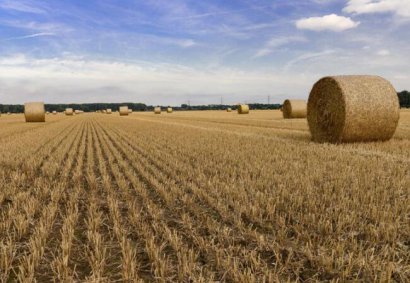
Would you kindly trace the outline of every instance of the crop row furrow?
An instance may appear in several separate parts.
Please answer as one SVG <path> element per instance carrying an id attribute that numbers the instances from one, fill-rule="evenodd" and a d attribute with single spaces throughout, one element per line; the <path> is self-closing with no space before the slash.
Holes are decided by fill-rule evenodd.
<path id="1" fill-rule="evenodd" d="M 45 253 L 50 254 L 51 252 L 48 248 L 48 240 L 53 231 L 58 230 L 57 216 L 59 207 L 61 206 L 61 200 L 64 196 L 64 193 L 66 189 L 66 180 L 64 179 L 57 178 L 51 182 L 49 181 L 48 177 L 41 177 L 38 178 L 41 188 L 50 193 L 50 200 L 44 200 L 44 202 L 48 201 L 48 204 L 43 204 L 44 208 L 34 228 L 33 232 L 25 242 L 29 244 L 17 253 L 23 256 L 19 259 L 18 272 L 16 272 L 18 281 L 31 282 L 37 277 L 40 277 L 44 274 L 36 274 L 40 265 L 45 259 Z M 76 156 L 68 153 L 62 155 L 69 157 L 64 164 L 63 171 L 68 172 L 73 170 L 76 160 Z M 78 136 L 77 137 L 75 146 L 79 147 L 81 143 L 82 137 Z M 69 151 L 75 151 L 74 146 L 68 146 Z M 84 136 L 84 127 L 81 131 L 81 136 Z M 63 174 L 60 176 L 66 176 L 69 174 Z"/>
<path id="2" fill-rule="evenodd" d="M 165 180 L 160 181 L 156 179 L 161 175 L 161 172 L 156 172 L 156 175 L 150 175 L 144 167 L 138 166 L 138 163 L 132 164 L 129 160 L 131 166 L 138 172 L 139 176 L 150 190 L 149 191 L 154 201 L 162 200 L 158 205 L 167 206 L 169 211 L 169 214 L 172 215 L 172 211 L 179 210 L 179 211 L 184 210 L 191 215 L 195 219 L 194 222 L 198 222 L 202 221 L 204 224 L 199 226 L 206 227 L 207 224 L 212 224 L 210 232 L 206 232 L 206 234 L 215 235 L 220 235 L 220 231 L 223 230 L 229 231 L 229 237 L 221 239 L 219 245 L 222 245 L 221 250 L 224 245 L 241 244 L 244 243 L 238 240 L 236 244 L 231 240 L 235 238 L 231 229 L 227 229 L 227 227 L 209 217 L 207 212 L 203 213 L 198 213 L 201 211 L 200 206 L 196 205 L 184 191 L 179 187 L 174 187 Z M 265 263 L 261 262 L 257 258 L 252 262 L 261 267 L 266 265 Z M 119 151 L 116 155 L 120 155 L 124 160 L 128 158 L 126 153 Z M 234 265 L 239 263 L 228 258 L 224 263 L 229 262 Z M 106 135 L 114 145 L 115 141 L 110 137 L 111 133 L 106 133 Z M 246 276 L 246 272 L 236 271 L 236 275 L 241 274 Z M 116 145 L 117 150 L 121 150 L 121 146 Z M 179 200 L 183 205 L 175 205 Z M 138 160 L 141 160 L 142 155 L 138 155 Z M 239 252 L 240 248 L 234 248 Z M 128 153 L 131 155 L 134 153 L 130 152 Z M 170 189 L 174 188 L 171 190 L 172 194 L 170 194 Z M 174 218 L 178 218 L 177 214 Z M 226 266 L 223 267 L 226 271 Z M 149 165 L 144 164 L 145 167 Z M 252 274 L 258 274 L 256 272 Z"/>

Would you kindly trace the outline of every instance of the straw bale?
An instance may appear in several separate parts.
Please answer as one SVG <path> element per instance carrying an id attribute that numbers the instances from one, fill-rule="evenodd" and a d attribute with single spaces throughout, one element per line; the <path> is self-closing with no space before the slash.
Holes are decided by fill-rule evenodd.
<path id="1" fill-rule="evenodd" d="M 313 141 L 330 143 L 355 142 L 384 141 L 391 139 L 396 130 L 400 116 L 399 102 L 397 94 L 391 83 L 383 78 L 376 76 L 335 76 L 322 78 L 314 85 L 310 94 L 308 102 L 308 122 Z"/>
<path id="2" fill-rule="evenodd" d="M 31 102 L 29 103 L 25 103 L 24 106 L 24 110 L 25 118 L 26 122 L 45 122 L 45 107 L 43 102 Z"/>
<path id="3" fill-rule="evenodd" d="M 119 109 L 119 115 L 122 116 L 127 116 L 129 115 L 129 111 L 128 106 L 121 106 Z"/>
<path id="4" fill-rule="evenodd" d="M 286 99 L 288 100 L 285 100 L 282 107 L 283 117 L 283 118 L 287 119 L 302 118 L 306 118 L 307 116 L 307 105 L 305 100 L 292 100 Z"/>
<path id="5" fill-rule="evenodd" d="M 243 105 L 238 105 L 238 114 L 249 114 L 249 107 L 248 105 L 242 104 Z"/>

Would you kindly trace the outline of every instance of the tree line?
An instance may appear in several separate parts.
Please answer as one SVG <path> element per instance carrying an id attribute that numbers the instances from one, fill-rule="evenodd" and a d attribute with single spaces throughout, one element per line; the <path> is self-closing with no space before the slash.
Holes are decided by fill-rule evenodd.
<path id="1" fill-rule="evenodd" d="M 94 112 L 98 110 L 111 109 L 114 111 L 118 110 L 120 106 L 127 106 L 134 111 L 152 111 L 155 106 L 143 104 L 144 103 L 133 103 L 127 102 L 125 103 L 97 103 L 75 104 L 46 104 L 45 107 L 46 111 L 53 112 L 51 111 L 63 112 L 67 108 L 72 108 L 75 110 L 81 110 L 85 112 Z M 224 110 L 229 107 L 236 111 L 238 105 L 224 105 L 220 104 L 210 105 L 196 105 L 192 106 L 187 104 L 183 104 L 180 106 L 172 108 L 176 111 L 181 110 Z M 24 113 L 24 105 L 8 104 L 0 104 L 0 113 Z M 401 108 L 410 108 L 410 91 L 403 91 L 398 93 L 399 100 Z M 249 105 L 251 109 L 262 110 L 271 110 L 280 108 L 282 104 L 268 104 L 257 103 Z M 164 109 L 168 106 L 162 106 Z"/>

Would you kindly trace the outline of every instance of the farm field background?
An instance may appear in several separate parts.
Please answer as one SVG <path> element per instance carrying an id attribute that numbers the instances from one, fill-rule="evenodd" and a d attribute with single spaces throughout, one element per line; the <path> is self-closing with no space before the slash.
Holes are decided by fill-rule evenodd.
<path id="1" fill-rule="evenodd" d="M 3 115 L 0 119 L 0 281 L 56 281 L 207 282 L 262 282 L 348 280 L 405 282 L 410 280 L 410 111 L 402 110 L 399 126 L 393 139 L 388 142 L 333 145 L 312 143 L 306 119 L 284 120 L 280 111 L 252 111 L 247 115 L 217 111 L 163 113 L 159 116 L 149 112 L 122 117 L 117 114 L 85 114 L 72 117 L 47 115 L 47 123 L 24 123 L 23 115 Z"/>

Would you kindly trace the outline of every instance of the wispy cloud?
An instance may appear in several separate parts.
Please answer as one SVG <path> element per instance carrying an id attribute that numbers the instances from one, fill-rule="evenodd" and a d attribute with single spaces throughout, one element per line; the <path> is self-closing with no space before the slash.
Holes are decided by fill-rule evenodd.
<path id="1" fill-rule="evenodd" d="M 56 34 L 52 33 L 36 33 L 34 34 L 33 34 L 22 36 L 8 38 L 0 41 L 7 41 L 18 40 L 34 38 L 39 37 L 49 36 L 53 36 Z"/>
<path id="2" fill-rule="evenodd" d="M 32 5 L 28 2 L 27 2 L 20 0 L 3 0 L 0 4 L 0 8 L 6 10 L 8 10 L 20 12 L 38 14 L 45 14 L 46 10 L 42 8 L 38 7 L 40 5 Z"/>
<path id="3" fill-rule="evenodd" d="M 290 43 L 303 42 L 307 41 L 308 40 L 304 37 L 300 36 L 283 36 L 279 37 L 275 37 L 268 41 L 263 48 L 258 50 L 254 55 L 253 57 L 256 58 L 263 57 L 268 55 L 275 51 L 277 48 L 290 44 Z"/>
<path id="4" fill-rule="evenodd" d="M 309 52 L 301 55 L 291 60 L 285 65 L 284 69 L 285 71 L 289 71 L 292 67 L 299 63 L 309 60 L 316 59 L 330 55 L 336 53 L 336 50 L 323 50 L 325 51 L 315 52 Z"/>
<path id="5" fill-rule="evenodd" d="M 410 1 L 406 0 L 349 0 L 347 6 L 342 10 L 348 13 L 364 14 L 392 12 L 400 16 L 410 17 Z"/>

